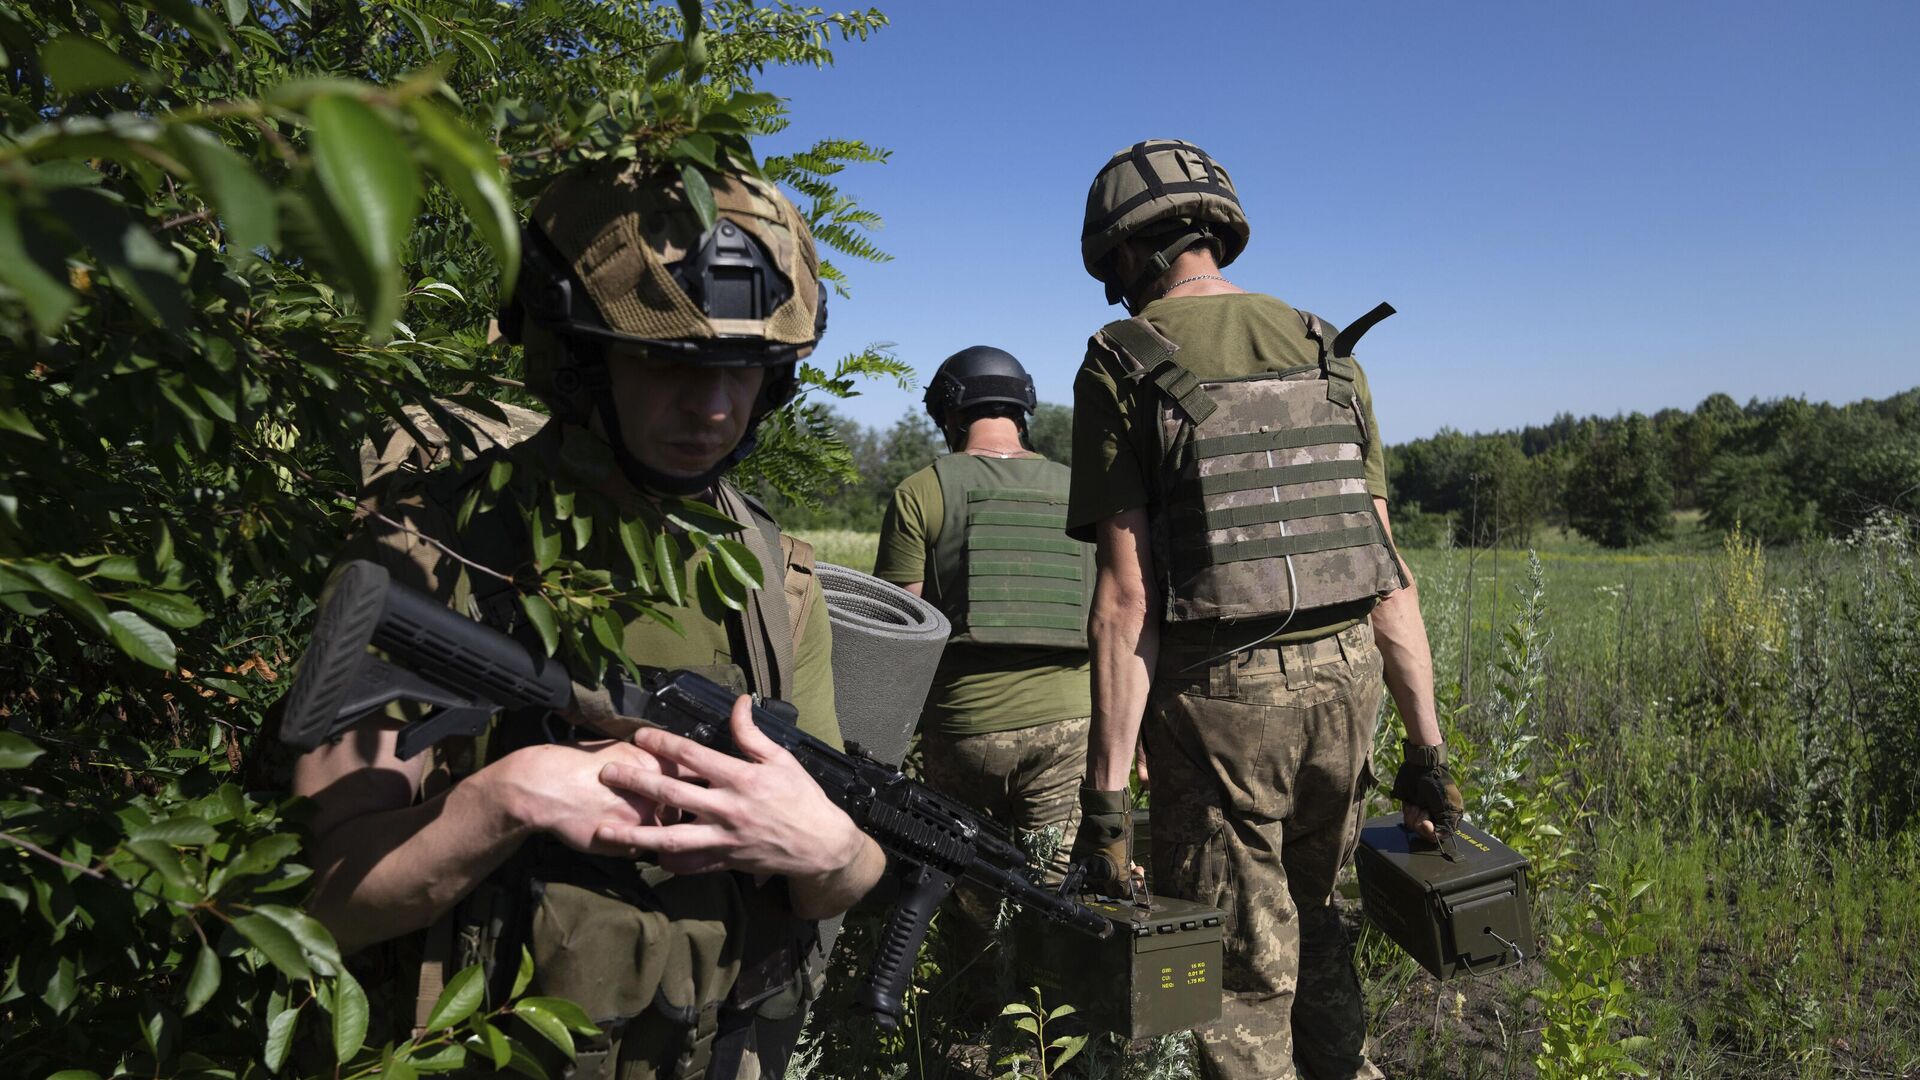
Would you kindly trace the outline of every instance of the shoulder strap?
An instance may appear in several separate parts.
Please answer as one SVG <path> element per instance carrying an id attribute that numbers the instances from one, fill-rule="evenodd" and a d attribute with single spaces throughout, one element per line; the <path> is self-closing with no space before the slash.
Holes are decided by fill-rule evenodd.
<path id="1" fill-rule="evenodd" d="M 1328 400 L 1343 407 L 1353 407 L 1356 380 L 1358 372 L 1349 352 L 1344 356 L 1339 355 L 1336 346 L 1345 335 L 1335 335 L 1318 316 L 1304 310 L 1296 309 L 1307 335 L 1315 341 L 1319 348 L 1321 366 L 1328 385 L 1327 392 Z"/>
<path id="2" fill-rule="evenodd" d="M 1216 404 L 1205 392 L 1198 377 L 1173 359 L 1180 347 L 1155 330 L 1144 318 L 1135 317 L 1109 323 L 1100 331 L 1131 369 L 1133 378 L 1150 380 L 1164 395 L 1175 403 L 1193 424 L 1199 425 L 1216 410 Z"/>
<path id="3" fill-rule="evenodd" d="M 790 634 L 796 649 L 803 637 L 817 592 L 813 585 L 815 575 L 816 557 L 814 548 L 807 542 L 783 533 L 780 537 L 780 545 L 785 557 L 785 582 L 784 589 L 789 618 Z"/>
<path id="4" fill-rule="evenodd" d="M 744 635 L 754 690 L 764 698 L 782 698 L 792 690 L 794 667 L 794 637 L 787 607 L 785 582 L 778 588 L 771 587 L 773 567 L 786 563 L 779 528 L 762 508 L 723 480 L 718 486 L 720 510 L 745 525 L 740 538 L 762 567 L 763 586 L 748 592 Z"/>

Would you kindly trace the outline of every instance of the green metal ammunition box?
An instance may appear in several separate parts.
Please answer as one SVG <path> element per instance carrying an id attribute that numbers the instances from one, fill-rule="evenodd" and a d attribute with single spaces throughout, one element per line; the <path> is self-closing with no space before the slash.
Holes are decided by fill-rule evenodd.
<path id="1" fill-rule="evenodd" d="M 1432 974 L 1443 981 L 1459 973 L 1479 975 L 1517 964 L 1533 952 L 1534 942 L 1526 888 L 1527 859 L 1473 825 L 1463 822 L 1456 834 L 1455 857 L 1450 859 L 1433 845 L 1413 839 L 1397 814 L 1367 821 L 1354 858 L 1365 916 Z"/>
<path id="2" fill-rule="evenodd" d="M 1088 905 L 1114 922 L 1114 933 L 1104 940 L 1062 931 L 1037 919 L 1021 919 L 1015 943 L 1029 984 L 1040 986 L 1049 1008 L 1071 1003 L 1088 1024 L 1131 1038 L 1155 1036 L 1205 1025 L 1220 1018 L 1222 998 L 1222 911 L 1185 900 L 1154 896 L 1144 911 L 1126 900 L 1087 899 Z"/>

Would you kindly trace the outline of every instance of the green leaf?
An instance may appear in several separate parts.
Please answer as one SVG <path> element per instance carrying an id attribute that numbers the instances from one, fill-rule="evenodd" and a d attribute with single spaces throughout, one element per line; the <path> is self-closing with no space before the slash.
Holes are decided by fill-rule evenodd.
<path id="1" fill-rule="evenodd" d="M 112 640 L 127 656 L 158 669 L 171 671 L 175 665 L 176 650 L 173 641 L 166 633 L 148 622 L 137 613 L 123 610 L 109 614 Z"/>
<path id="2" fill-rule="evenodd" d="M 50 1075 L 46 1080 L 102 1080 L 99 1074 L 90 1070 L 78 1069 L 69 1069 L 60 1071 Z"/>
<path id="3" fill-rule="evenodd" d="M 118 598 L 123 602 L 176 629 L 188 629 L 201 623 L 206 617 L 203 611 L 186 594 L 151 590 L 139 590 L 123 594 Z"/>
<path id="4" fill-rule="evenodd" d="M 239 28 L 245 20 L 249 11 L 248 0 L 224 0 L 225 13 L 230 27 Z"/>
<path id="5" fill-rule="evenodd" d="M 528 1047 L 516 1041 L 511 1044 L 512 1055 L 507 1067 L 513 1071 L 536 1080 L 551 1080 L 548 1073 Z"/>
<path id="6" fill-rule="evenodd" d="M 0 429 L 7 430 L 41 441 L 45 440 L 44 435 L 34 426 L 26 415 L 17 409 L 8 406 L 0 405 Z"/>
<path id="7" fill-rule="evenodd" d="M 73 958 L 62 956 L 57 962 L 53 972 L 40 996 L 42 1001 L 57 1014 L 65 1013 L 77 996 L 77 968 Z"/>
<path id="8" fill-rule="evenodd" d="M 323 95 L 310 102 L 307 111 L 312 128 L 311 151 L 322 198 L 315 205 L 337 227 L 332 236 L 338 258 L 359 301 L 367 311 L 366 334 L 373 342 L 384 342 L 389 336 L 401 302 L 401 257 L 420 197 L 419 174 L 407 147 L 383 114 L 364 102 L 345 95 Z"/>
<path id="9" fill-rule="evenodd" d="M 541 594 L 522 594 L 519 599 L 522 608 L 539 634 L 547 656 L 554 656 L 559 644 L 559 632 L 553 607 Z"/>
<path id="10" fill-rule="evenodd" d="M 758 560 L 746 546 L 737 541 L 721 538 L 714 541 L 712 549 L 722 566 L 735 580 L 748 589 L 758 589 L 764 585 L 763 570 Z"/>
<path id="11" fill-rule="evenodd" d="M 275 193 L 239 154 L 212 133 L 194 125 L 179 125 L 172 129 L 171 147 L 194 174 L 208 202 L 216 208 L 234 246 L 239 249 L 274 248 L 279 245 L 279 207 Z M 245 0 L 228 0 L 230 4 L 244 4 Z"/>
<path id="12" fill-rule="evenodd" d="M 592 1036 L 600 1033 L 600 1029 L 594 1024 L 586 1012 L 573 1002 L 562 998 L 548 997 L 531 997 L 519 1002 L 521 1006 L 533 1006 L 553 1015 L 570 1030 L 581 1035 Z"/>
<path id="13" fill-rule="evenodd" d="M 717 217 L 716 203 L 708 180 L 697 165 L 689 163 L 683 164 L 680 170 L 689 203 L 700 219 L 703 229 L 711 229 Z"/>
<path id="14" fill-rule="evenodd" d="M 29 252 L 28 233 L 23 233 L 17 204 L 4 191 L 0 191 L 0 282 L 11 288 L 25 305 L 37 331 L 46 335 L 54 333 L 70 314 L 78 299 L 64 279 L 55 277 L 35 254 L 47 255 L 37 251 Z M 62 264 L 56 261 L 52 263 L 56 269 Z"/>
<path id="15" fill-rule="evenodd" d="M 634 573 L 635 582 L 641 590 L 651 592 L 654 587 L 654 578 L 649 550 L 649 536 L 651 529 L 644 519 L 636 516 L 619 519 L 617 531 Z"/>
<path id="16" fill-rule="evenodd" d="M 654 564 L 659 575 L 661 588 L 672 605 L 678 606 L 684 604 L 685 592 L 685 570 L 672 539 L 663 531 L 656 534 L 654 542 Z"/>
<path id="17" fill-rule="evenodd" d="M 299 849 L 300 839 L 297 835 L 283 833 L 270 836 L 249 845 L 238 855 L 231 859 L 225 867 L 230 877 L 238 877 L 265 873 L 275 868 Z"/>
<path id="18" fill-rule="evenodd" d="M 341 959 L 338 948 L 331 935 L 319 921 L 299 909 L 278 905 L 258 905 L 254 911 L 279 923 L 294 939 L 318 974 L 331 975 L 339 968 Z"/>
<path id="19" fill-rule="evenodd" d="M 537 1005 L 522 1001 L 513 1006 L 513 1013 L 537 1033 L 560 1050 L 572 1061 L 575 1054 L 572 1037 L 566 1025 L 556 1015 Z"/>
<path id="20" fill-rule="evenodd" d="M 370 1009 L 366 994 L 352 974 L 343 968 L 338 973 L 334 986 L 332 1015 L 333 1023 L 332 1037 L 336 1062 L 347 1063 L 363 1047 L 370 1020 Z"/>
<path id="21" fill-rule="evenodd" d="M 259 950 L 276 968 L 292 979 L 308 979 L 312 973 L 300 945 L 291 932 L 277 921 L 263 914 L 249 913 L 233 920 L 232 925 L 251 945 Z"/>
<path id="22" fill-rule="evenodd" d="M 509 995 L 509 999 L 518 999 L 531 984 L 535 970 L 532 956 L 529 949 L 523 946 L 513 986 Z"/>
<path id="23" fill-rule="evenodd" d="M 123 847 L 153 869 L 167 885 L 177 888 L 189 888 L 194 884 L 178 854 L 171 846 L 156 840 L 132 840 L 125 843 Z"/>
<path id="24" fill-rule="evenodd" d="M 498 163 L 498 150 L 466 129 L 463 123 L 425 99 L 418 99 L 409 106 L 424 142 L 430 166 L 441 182 L 453 193 L 492 252 L 499 269 L 498 288 L 500 297 L 511 297 L 519 266 L 520 227 Z"/>
<path id="25" fill-rule="evenodd" d="M 618 617 L 610 610 L 600 610 L 590 617 L 591 628 L 595 638 L 610 654 L 617 655 L 623 652 L 622 634 L 623 626 Z"/>
<path id="26" fill-rule="evenodd" d="M 745 611 L 746 589 L 730 578 L 723 579 L 716 560 L 709 558 L 701 565 L 700 570 L 711 586 L 715 597 L 726 607 L 734 611 Z"/>
<path id="27" fill-rule="evenodd" d="M 525 516 L 528 528 L 535 568 L 543 572 L 558 559 L 561 552 L 562 539 L 559 533 L 550 529 L 538 507 L 526 510 Z"/>
<path id="28" fill-rule="evenodd" d="M 187 984 L 184 1014 L 190 1016 L 205 1006 L 219 987 L 221 980 L 220 960 L 214 950 L 208 944 L 202 944 Z"/>
<path id="29" fill-rule="evenodd" d="M 130 839 L 155 841 L 172 846 L 193 846 L 210 844 L 218 839 L 217 830 L 202 818 L 186 815 L 138 827 L 130 832 Z"/>
<path id="30" fill-rule="evenodd" d="M 270 1023 L 263 1051 L 264 1063 L 270 1072 L 277 1073 L 284 1064 L 292 1044 L 294 1032 L 302 1010 L 289 1008 L 274 1017 Z"/>
<path id="31" fill-rule="evenodd" d="M 46 752 L 27 738 L 14 732 L 0 731 L 0 769 L 17 769 L 26 767 Z"/>
<path id="32" fill-rule="evenodd" d="M 468 1045 L 475 1047 L 484 1053 L 496 1071 L 507 1067 L 512 1055 L 512 1043 L 505 1034 L 484 1019 L 475 1019 L 470 1026 L 474 1034 L 468 1037 Z"/>
<path id="33" fill-rule="evenodd" d="M 467 1048 L 456 1043 L 442 1047 L 433 1053 L 425 1057 L 409 1059 L 408 1064 L 421 1074 L 435 1074 L 455 1071 L 460 1069 L 466 1064 Z"/>
<path id="34" fill-rule="evenodd" d="M 461 971 L 445 986 L 430 1014 L 425 1027 L 427 1031 L 438 1031 L 461 1023 L 474 1013 L 483 1000 L 485 989 L 481 966 L 476 964 Z"/>
<path id="35" fill-rule="evenodd" d="M 61 94 L 72 95 L 138 81 L 143 78 L 143 71 L 96 41 L 77 34 L 65 34 L 55 38 L 42 48 L 40 55 L 41 67 Z"/>

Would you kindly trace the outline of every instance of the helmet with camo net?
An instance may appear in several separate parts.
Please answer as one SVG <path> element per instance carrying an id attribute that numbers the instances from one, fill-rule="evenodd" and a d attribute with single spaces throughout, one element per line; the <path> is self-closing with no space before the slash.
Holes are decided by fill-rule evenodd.
<path id="1" fill-rule="evenodd" d="M 1140 142 L 1113 155 L 1095 178 L 1089 190 L 1081 240 L 1083 262 L 1089 274 L 1105 284 L 1108 303 L 1120 303 L 1165 271 L 1179 254 L 1208 238 L 1219 244 L 1221 267 L 1230 264 L 1246 247 L 1250 229 L 1232 181 L 1225 169 L 1201 149 L 1181 140 L 1155 139 Z M 1131 281 L 1120 281 L 1113 256 L 1117 247 L 1134 238 L 1148 241 L 1155 251 Z"/>
<path id="2" fill-rule="evenodd" d="M 793 396 L 798 361 L 809 355 L 825 329 L 825 296 L 813 239 L 801 214 L 769 181 L 738 173 L 707 174 L 716 211 L 711 227 L 702 222 L 678 173 L 629 161 L 603 160 L 569 171 L 553 181 L 538 198 L 524 232 L 520 282 L 500 322 L 508 339 L 525 345 L 526 384 L 562 420 L 580 424 L 597 411 L 624 471 L 650 488 L 678 494 L 700 490 L 750 452 L 759 420 Z M 626 346 L 660 358 L 701 366 L 770 367 L 747 433 L 733 453 L 701 478 L 667 478 L 631 459 L 620 437 L 620 420 L 607 389 L 608 346 Z"/>

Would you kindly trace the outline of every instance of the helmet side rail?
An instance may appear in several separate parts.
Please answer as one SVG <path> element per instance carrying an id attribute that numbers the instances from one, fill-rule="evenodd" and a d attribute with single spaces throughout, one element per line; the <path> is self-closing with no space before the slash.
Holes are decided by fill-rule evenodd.
<path id="1" fill-rule="evenodd" d="M 396 582 L 377 564 L 358 560 L 342 565 L 323 594 L 312 645 L 302 659 L 282 717 L 281 740 L 298 749 L 314 749 L 395 702 L 411 702 L 432 710 L 402 728 L 398 750 L 405 759 L 448 737 L 479 735 L 501 709 L 549 709 L 603 736 L 626 739 L 642 726 L 661 728 L 727 754 L 744 756 L 730 735 L 733 692 L 694 672 L 663 672 L 639 684 L 611 675 L 605 687 L 610 708 L 575 708 L 573 680 L 560 663 L 533 655 L 511 637 L 450 610 L 424 592 Z M 918 950 L 938 902 L 962 879 L 1093 937 L 1106 937 L 1112 923 L 1062 889 L 1057 892 L 1038 883 L 1039 867 L 989 820 L 851 746 L 846 753 L 798 729 L 785 702 L 765 702 L 753 706 L 753 722 L 767 737 L 793 755 L 833 801 L 884 850 L 899 890 L 874 960 L 856 998 L 884 1028 L 897 1026 Z"/>

